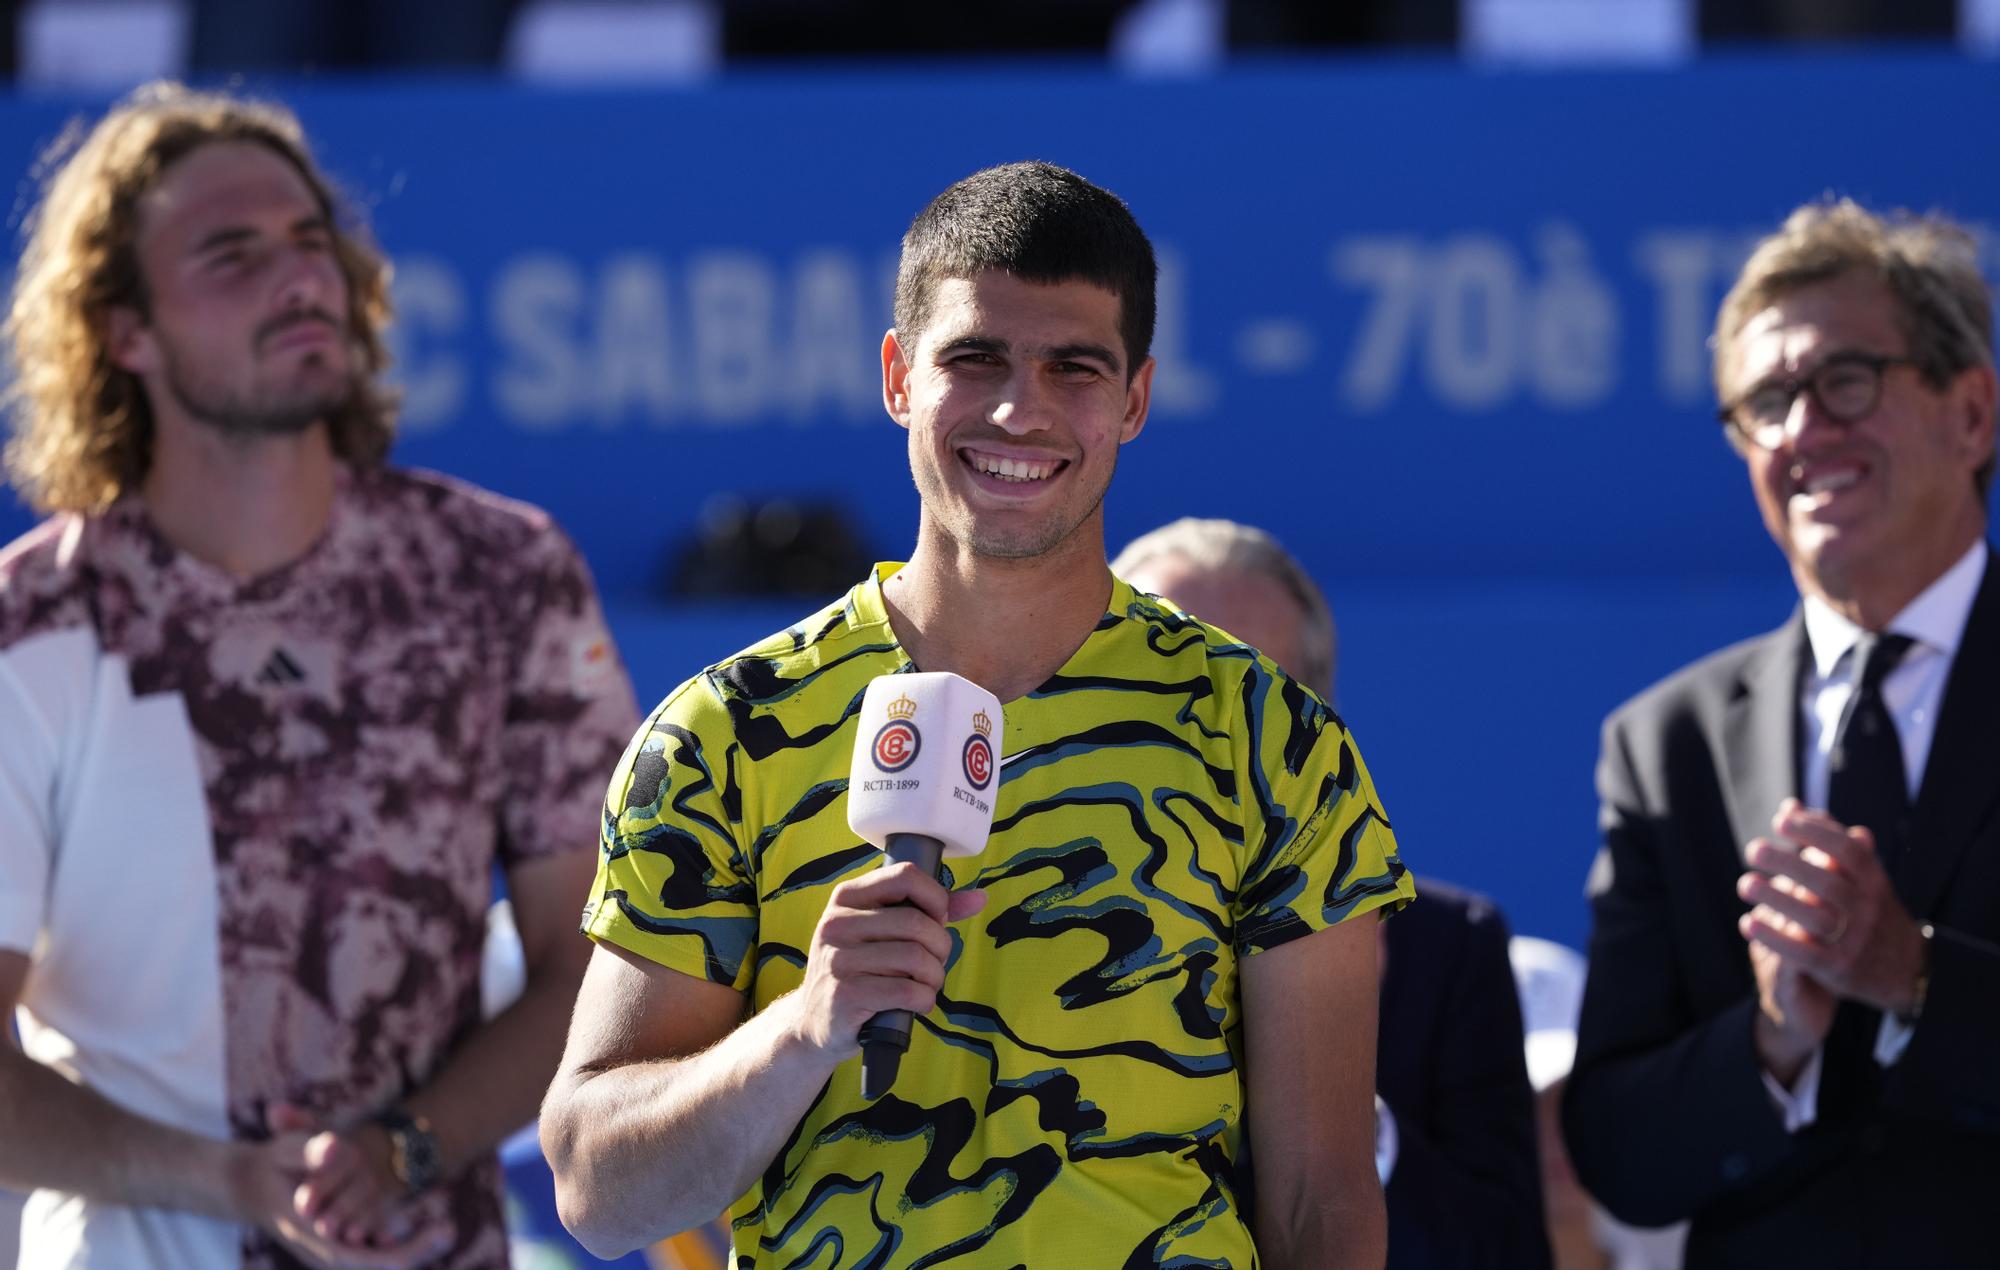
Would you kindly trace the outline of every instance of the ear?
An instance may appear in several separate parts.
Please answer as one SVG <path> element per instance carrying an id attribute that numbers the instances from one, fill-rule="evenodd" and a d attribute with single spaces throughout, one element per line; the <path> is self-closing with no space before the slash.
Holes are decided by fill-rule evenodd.
<path id="1" fill-rule="evenodd" d="M 910 363 L 894 329 L 885 333 L 881 348 L 883 402 L 888 413 L 901 427 L 908 429 L 912 424 L 907 382 L 910 371 Z"/>
<path id="2" fill-rule="evenodd" d="M 1982 364 L 1970 368 L 1960 375 L 1953 401 L 1959 426 L 1959 437 L 1965 446 L 1969 471 L 1975 470 L 1995 453 L 1996 404 L 2000 404 L 2000 383 L 1993 364 Z"/>
<path id="3" fill-rule="evenodd" d="M 1127 387 L 1126 407 L 1120 430 L 1120 444 L 1126 444 L 1136 438 L 1143 429 L 1149 414 L 1151 385 L 1156 366 L 1156 359 L 1149 357 L 1132 378 Z"/>
<path id="4" fill-rule="evenodd" d="M 158 347 L 150 327 L 137 309 L 128 305 L 112 305 L 104 312 L 102 333 L 108 356 L 114 365 L 135 375 L 142 376 L 158 367 L 159 361 Z"/>

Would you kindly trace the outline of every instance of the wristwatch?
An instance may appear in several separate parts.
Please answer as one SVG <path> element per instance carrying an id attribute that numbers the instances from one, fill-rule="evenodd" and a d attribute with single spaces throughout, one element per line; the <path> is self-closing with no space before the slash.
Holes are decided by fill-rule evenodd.
<path id="1" fill-rule="evenodd" d="M 375 1116 L 374 1121 L 387 1132 L 391 1147 L 391 1163 L 394 1173 L 411 1194 L 421 1193 L 437 1183 L 442 1175 L 442 1158 L 437 1139 L 428 1120 L 421 1116 L 412 1116 L 398 1107 Z"/>

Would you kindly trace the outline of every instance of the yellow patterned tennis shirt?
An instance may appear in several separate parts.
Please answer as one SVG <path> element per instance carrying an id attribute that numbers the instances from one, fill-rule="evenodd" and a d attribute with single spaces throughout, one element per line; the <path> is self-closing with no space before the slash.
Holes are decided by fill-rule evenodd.
<path id="1" fill-rule="evenodd" d="M 838 1069 L 773 1164 L 730 1210 L 737 1267 L 1256 1265 L 1243 1178 L 1245 1086 L 1237 974 L 1243 957 L 1415 895 L 1366 768 L 1339 718 L 1246 645 L 1115 579 L 1106 613 L 1078 651 L 1038 690 L 1005 705 L 993 834 L 981 856 L 947 860 L 954 886 L 986 889 L 986 909 L 952 926 L 953 953 L 936 1009 L 918 1020 L 894 1090 L 872 1105 L 861 1098 L 857 1058 Z M 759 1010 L 800 984 L 812 934 L 834 886 L 877 866 L 879 854 L 847 827 L 846 787 L 860 701 L 871 678 L 915 669 L 892 635 L 880 587 L 897 566 L 884 565 L 836 605 L 683 683 L 642 726 L 609 785 L 601 861 L 583 929 L 677 971 L 737 987 Z"/>

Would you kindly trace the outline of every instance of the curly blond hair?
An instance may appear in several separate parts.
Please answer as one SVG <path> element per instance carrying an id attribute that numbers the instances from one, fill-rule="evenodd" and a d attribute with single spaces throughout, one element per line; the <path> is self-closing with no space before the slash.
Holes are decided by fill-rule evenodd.
<path id="1" fill-rule="evenodd" d="M 107 315 L 122 305 L 144 312 L 147 301 L 135 244 L 139 202 L 173 163 L 213 141 L 263 144 L 297 169 L 325 214 L 349 295 L 347 321 L 366 373 L 360 392 L 327 417 L 334 452 L 353 464 L 379 463 L 394 434 L 394 397 L 378 380 L 389 359 L 382 335 L 390 317 L 389 266 L 351 210 L 317 166 L 296 116 L 284 107 L 158 82 L 138 89 L 88 131 L 74 123 L 37 165 L 43 195 L 25 223 L 26 239 L 3 332 L 15 379 L 8 396 L 16 430 L 4 453 L 8 476 L 24 498 L 40 512 L 97 512 L 143 481 L 150 463 L 154 426 L 151 408 L 139 378 L 114 364 L 106 341 Z"/>

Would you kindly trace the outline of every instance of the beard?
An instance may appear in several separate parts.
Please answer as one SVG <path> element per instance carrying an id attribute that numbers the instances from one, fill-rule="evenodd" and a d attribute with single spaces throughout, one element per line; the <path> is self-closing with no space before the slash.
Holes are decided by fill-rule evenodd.
<path id="1" fill-rule="evenodd" d="M 283 383 L 255 385 L 247 390 L 205 374 L 196 358 L 182 356 L 165 345 L 164 377 L 168 391 L 185 413 L 230 438 L 249 439 L 299 435 L 358 399 L 363 381 L 352 369 L 351 354 L 345 349 L 337 356 L 316 354 L 304 360 Z"/>

